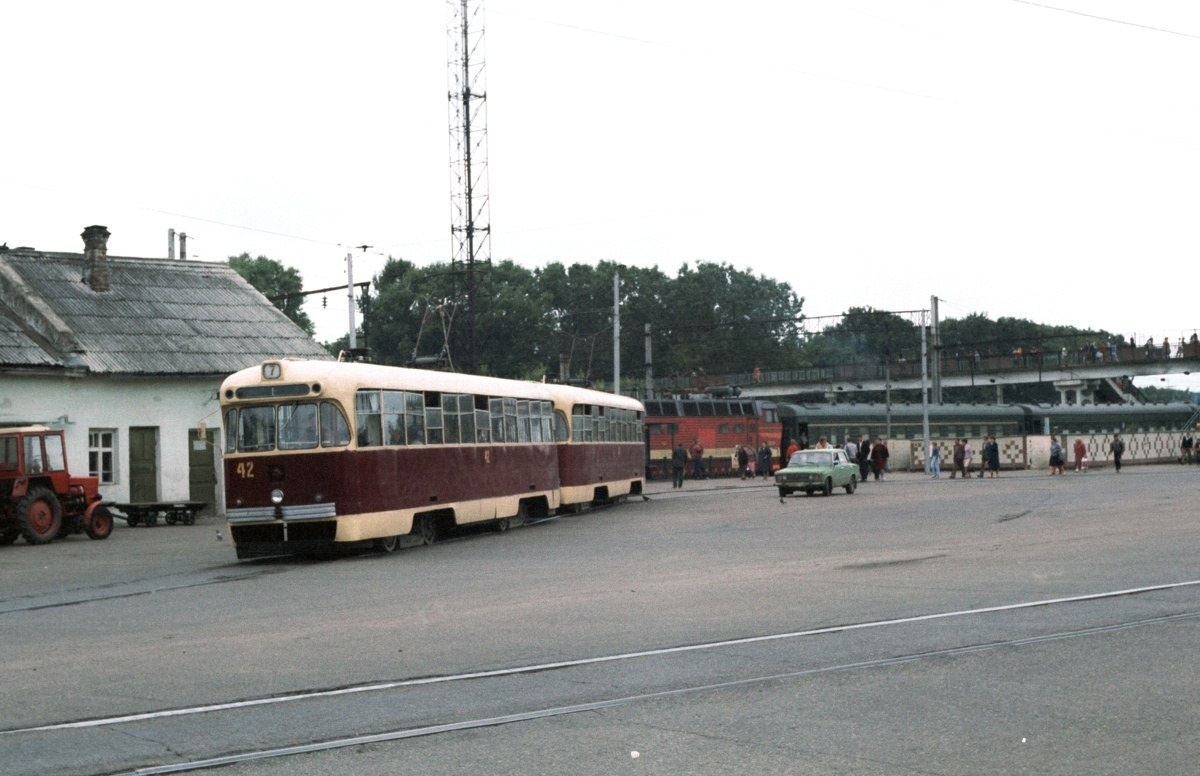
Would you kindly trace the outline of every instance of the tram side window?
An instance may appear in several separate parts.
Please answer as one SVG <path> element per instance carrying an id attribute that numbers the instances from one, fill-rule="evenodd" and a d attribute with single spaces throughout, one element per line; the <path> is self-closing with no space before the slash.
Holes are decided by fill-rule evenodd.
<path id="1" fill-rule="evenodd" d="M 225 414 L 224 433 L 225 439 L 224 452 L 231 453 L 236 451 L 238 438 L 237 430 L 237 410 L 231 408 Z"/>
<path id="2" fill-rule="evenodd" d="M 481 444 L 488 444 L 491 440 L 490 415 L 489 407 L 490 401 L 488 397 L 484 396 L 475 396 L 474 401 L 475 411 L 476 441 Z"/>
<path id="3" fill-rule="evenodd" d="M 560 443 L 568 441 L 570 437 L 569 428 L 566 415 L 560 411 L 554 412 L 554 441 Z"/>
<path id="4" fill-rule="evenodd" d="M 460 442 L 461 413 L 460 406 L 461 395 L 445 394 L 442 397 L 442 406 L 443 438 L 446 444 L 456 444 Z"/>
<path id="5" fill-rule="evenodd" d="M 471 395 L 459 395 L 458 400 L 460 438 L 462 443 L 469 444 L 476 442 L 477 427 L 474 407 L 475 397 Z"/>
<path id="6" fill-rule="evenodd" d="M 572 440 L 576 442 L 589 442 L 593 440 L 593 431 L 592 418 L 589 413 L 590 407 L 587 405 L 577 405 L 573 408 L 572 427 Z"/>
<path id="7" fill-rule="evenodd" d="M 441 394 L 436 392 L 427 392 L 424 396 L 425 411 L 424 415 L 426 436 L 428 444 L 442 444 L 444 440 L 443 429 L 443 414 Z"/>
<path id="8" fill-rule="evenodd" d="M 509 443 L 519 441 L 517 407 L 517 400 L 514 398 L 503 398 L 505 440 Z"/>
<path id="9" fill-rule="evenodd" d="M 356 395 L 357 441 L 359 447 L 377 446 L 382 445 L 383 441 L 381 418 L 381 399 L 379 390 L 359 390 Z"/>
<path id="10" fill-rule="evenodd" d="M 276 418 L 274 406 L 243 407 L 238 414 L 237 442 L 237 450 L 244 452 L 253 452 L 270 450 L 274 449 L 276 433 Z"/>
<path id="11" fill-rule="evenodd" d="M 593 406 L 594 427 L 593 440 L 598 442 L 611 441 L 609 425 L 609 419 L 605 416 L 603 407 Z"/>
<path id="12" fill-rule="evenodd" d="M 321 402 L 319 411 L 321 434 L 320 444 L 324 447 L 330 447 L 345 446 L 349 444 L 350 438 L 349 426 L 344 416 L 335 404 L 328 402 Z"/>
<path id="13" fill-rule="evenodd" d="M 390 445 L 402 445 L 406 444 L 405 435 L 405 394 L 401 391 L 392 391 L 384 390 L 382 394 L 382 418 L 383 444 Z"/>
<path id="14" fill-rule="evenodd" d="M 289 403 L 279 405 L 278 410 L 279 433 L 278 444 L 280 450 L 312 449 L 317 447 L 317 406 L 312 403 Z"/>
<path id="15" fill-rule="evenodd" d="M 503 399 L 499 398 L 489 398 L 489 405 L 491 437 L 491 442 L 495 444 L 500 444 L 505 442 L 504 428 L 504 410 Z"/>
<path id="16" fill-rule="evenodd" d="M 530 420 L 530 402 L 527 400 L 520 400 L 516 402 L 517 408 L 517 419 L 518 441 L 526 443 L 530 442 L 532 438 L 532 434 Z"/>
<path id="17" fill-rule="evenodd" d="M 425 424 L 426 420 L 424 396 L 420 393 L 405 392 L 405 414 L 408 445 L 421 445 L 426 443 L 426 433 Z"/>

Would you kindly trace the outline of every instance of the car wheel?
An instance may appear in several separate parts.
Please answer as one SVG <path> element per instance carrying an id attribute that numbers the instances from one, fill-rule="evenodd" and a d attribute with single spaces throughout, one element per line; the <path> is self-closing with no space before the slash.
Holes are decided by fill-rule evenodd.
<path id="1" fill-rule="evenodd" d="M 845 488 L 847 494 L 853 494 L 855 491 L 857 482 L 856 477 L 852 475 L 850 479 Z"/>

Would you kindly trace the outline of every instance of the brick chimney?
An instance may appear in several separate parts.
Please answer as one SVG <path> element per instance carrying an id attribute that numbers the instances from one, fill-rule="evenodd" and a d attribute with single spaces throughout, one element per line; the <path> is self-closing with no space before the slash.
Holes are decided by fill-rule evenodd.
<path id="1" fill-rule="evenodd" d="M 84 280 L 93 291 L 101 292 L 110 291 L 110 277 L 107 262 L 107 243 L 110 233 L 105 226 L 94 225 L 85 228 L 81 235 L 85 244 L 85 269 Z"/>

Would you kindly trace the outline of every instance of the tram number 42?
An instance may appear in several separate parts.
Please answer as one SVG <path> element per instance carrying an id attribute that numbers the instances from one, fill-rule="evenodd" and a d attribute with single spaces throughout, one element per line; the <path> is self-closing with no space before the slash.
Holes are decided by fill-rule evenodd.
<path id="1" fill-rule="evenodd" d="M 244 461 L 238 463 L 235 470 L 239 478 L 244 479 L 254 479 L 254 461 Z"/>

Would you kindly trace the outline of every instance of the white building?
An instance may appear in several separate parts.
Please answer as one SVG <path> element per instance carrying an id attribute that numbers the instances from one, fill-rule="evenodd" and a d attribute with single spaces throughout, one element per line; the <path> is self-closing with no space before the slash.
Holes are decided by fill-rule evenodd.
<path id="1" fill-rule="evenodd" d="M 272 357 L 330 358 L 327 352 L 225 263 L 107 256 L 108 229 L 92 225 L 83 232 L 85 251 L 81 255 L 0 246 L 0 427 L 38 423 L 65 430 L 71 471 L 99 476 L 104 499 L 118 502 L 203 501 L 217 514 L 224 514 L 218 387 L 228 374 Z"/>

